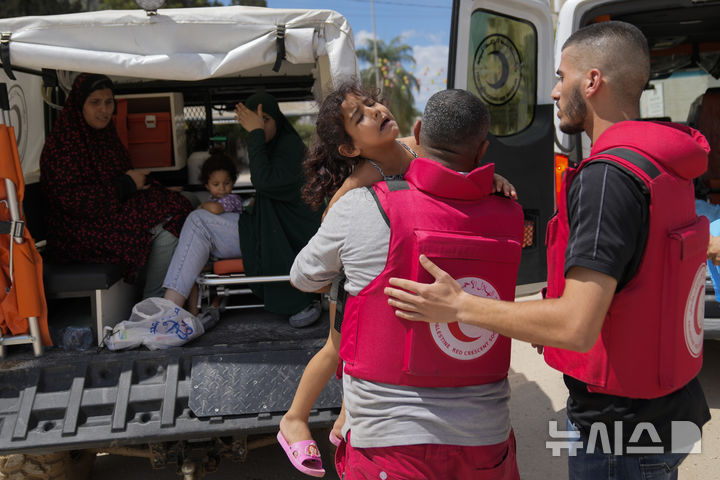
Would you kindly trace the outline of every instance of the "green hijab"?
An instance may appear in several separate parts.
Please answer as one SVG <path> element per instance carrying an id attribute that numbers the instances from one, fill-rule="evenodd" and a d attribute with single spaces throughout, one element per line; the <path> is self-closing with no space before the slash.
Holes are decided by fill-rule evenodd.
<path id="1" fill-rule="evenodd" d="M 262 111 L 272 117 L 275 121 L 277 128 L 277 132 L 274 138 L 268 144 L 268 149 L 273 150 L 279 137 L 285 135 L 293 135 L 302 141 L 290 122 L 280 110 L 277 100 L 271 95 L 267 93 L 257 93 L 250 96 L 246 101 L 244 106 L 256 113 L 258 105 L 262 105 Z"/>

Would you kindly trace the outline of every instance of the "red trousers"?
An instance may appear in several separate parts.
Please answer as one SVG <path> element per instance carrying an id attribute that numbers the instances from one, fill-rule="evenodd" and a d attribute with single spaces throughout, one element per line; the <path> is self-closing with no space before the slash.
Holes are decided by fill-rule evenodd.
<path id="1" fill-rule="evenodd" d="M 466 480 L 474 479 L 486 480 L 520 480 L 516 459 L 516 446 L 514 434 L 512 430 L 507 440 L 497 444 L 485 446 L 465 446 L 432 444 L 410 445 L 376 448 L 353 448 L 349 443 L 343 442 L 336 452 L 336 468 L 341 479 L 346 480 Z"/>

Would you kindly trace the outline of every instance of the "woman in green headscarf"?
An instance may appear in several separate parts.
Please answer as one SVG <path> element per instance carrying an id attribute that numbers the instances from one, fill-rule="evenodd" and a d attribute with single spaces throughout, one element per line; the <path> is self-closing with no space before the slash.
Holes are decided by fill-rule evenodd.
<path id="1" fill-rule="evenodd" d="M 166 297 L 182 307 L 197 277 L 211 253 L 218 258 L 232 258 L 243 257 L 246 275 L 287 275 L 297 254 L 320 227 L 322 211 L 314 211 L 302 200 L 300 190 L 305 181 L 302 166 L 306 148 L 300 137 L 280 110 L 276 99 L 267 93 L 258 93 L 248 98 L 244 105 L 239 103 L 235 110 L 237 120 L 249 133 L 247 141 L 250 167 L 251 181 L 256 191 L 254 203 L 241 214 L 229 213 L 215 215 L 203 210 L 197 210 L 189 215 L 181 233 L 179 243 L 164 282 Z M 309 325 L 320 316 L 320 305 L 312 303 L 318 296 L 298 291 L 288 284 L 271 284 L 253 287 L 253 291 L 263 299 L 267 310 L 290 315 L 290 324 L 297 327 Z"/>
<path id="2" fill-rule="evenodd" d="M 235 111 L 237 120 L 250 133 L 247 140 L 251 181 L 256 191 L 255 203 L 239 219 L 239 232 L 246 275 L 288 275 L 295 257 L 319 228 L 323 211 L 313 211 L 301 197 L 301 189 L 305 181 L 302 168 L 306 147 L 301 138 L 280 110 L 276 99 L 268 93 L 258 93 L 248 98 L 244 104 L 237 104 Z M 286 284 L 268 284 L 253 290 L 264 299 L 269 310 L 290 314 L 303 310 L 312 301 L 312 297 Z M 291 318 L 291 324 L 304 324 L 302 317 Z"/>

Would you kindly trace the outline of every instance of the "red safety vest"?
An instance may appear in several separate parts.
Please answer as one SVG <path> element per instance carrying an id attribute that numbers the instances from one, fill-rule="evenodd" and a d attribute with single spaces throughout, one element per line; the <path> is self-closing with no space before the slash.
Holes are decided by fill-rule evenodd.
<path id="1" fill-rule="evenodd" d="M 345 363 L 344 372 L 354 377 L 382 383 L 423 387 L 452 387 L 484 384 L 499 381 L 507 376 L 510 356 L 510 339 L 478 327 L 456 323 L 426 323 L 405 321 L 396 316 L 383 291 L 390 277 L 406 278 L 425 283 L 434 281 L 417 260 L 422 253 L 460 282 L 465 291 L 476 295 L 513 301 L 523 233 L 523 215 L 521 207 L 514 201 L 492 194 L 493 164 L 480 167 L 466 176 L 430 160 L 420 158 L 413 161 L 405 176 L 406 181 L 379 182 L 372 188 L 380 209 L 391 227 L 389 250 L 385 270 L 356 296 L 348 296 L 344 311 L 340 356 Z"/>
<path id="2" fill-rule="evenodd" d="M 604 321 L 599 337 L 590 351 L 582 353 L 562 349 L 545 347 L 545 361 L 551 366 L 587 384 L 589 391 L 633 398 L 655 398 L 666 395 L 684 386 L 698 374 L 702 364 L 704 305 L 704 291 L 706 276 L 706 250 L 708 242 L 708 220 L 697 216 L 694 207 L 694 191 L 691 181 L 674 174 L 659 162 L 628 148 L 614 148 L 596 154 L 585 160 L 575 169 L 569 169 L 563 180 L 557 215 L 550 221 L 547 231 L 548 278 L 547 297 L 557 298 L 562 295 L 565 284 L 565 255 L 569 232 L 566 200 L 569 185 L 580 170 L 590 162 L 606 162 L 619 165 L 645 183 L 650 194 L 648 236 L 643 258 L 634 277 L 615 295 Z"/>

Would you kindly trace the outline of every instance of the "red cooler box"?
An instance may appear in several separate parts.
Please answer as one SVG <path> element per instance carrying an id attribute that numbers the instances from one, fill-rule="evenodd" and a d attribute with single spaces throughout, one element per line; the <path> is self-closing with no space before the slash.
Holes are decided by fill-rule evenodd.
<path id="1" fill-rule="evenodd" d="M 149 112 L 145 113 L 128 114 L 128 146 L 131 162 L 134 168 L 167 167 L 172 166 L 172 138 L 169 112 Z"/>
<path id="2" fill-rule="evenodd" d="M 115 120 L 118 134 L 124 146 L 128 149 L 132 166 L 136 168 L 146 168 L 154 170 L 178 170 L 184 167 L 186 163 L 185 126 L 183 118 L 183 98 L 181 93 L 175 92 L 164 92 L 166 93 L 121 95 L 116 96 L 117 111 Z"/>
<path id="3" fill-rule="evenodd" d="M 123 99 L 116 99 L 116 110 L 113 118 L 115 122 L 116 130 L 120 139 L 122 143 L 127 150 L 128 145 L 127 118 L 127 100 Z"/>

